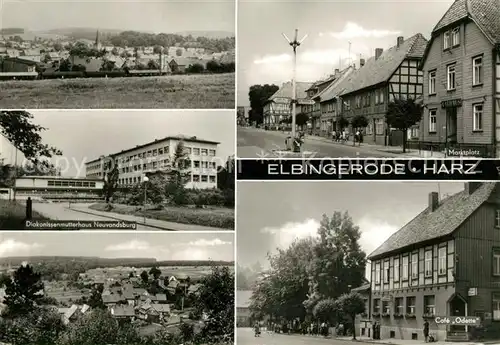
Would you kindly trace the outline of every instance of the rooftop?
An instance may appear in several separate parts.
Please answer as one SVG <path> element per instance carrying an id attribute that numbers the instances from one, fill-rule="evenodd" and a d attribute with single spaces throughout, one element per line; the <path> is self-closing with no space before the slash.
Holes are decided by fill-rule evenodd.
<path id="1" fill-rule="evenodd" d="M 273 101 L 277 98 L 282 98 L 289 99 L 285 102 L 289 102 L 288 100 L 292 98 L 292 82 L 290 81 L 282 84 L 278 91 L 275 92 L 267 101 Z M 307 98 L 307 91 L 314 83 L 308 82 L 296 82 L 296 94 L 298 100 Z"/>

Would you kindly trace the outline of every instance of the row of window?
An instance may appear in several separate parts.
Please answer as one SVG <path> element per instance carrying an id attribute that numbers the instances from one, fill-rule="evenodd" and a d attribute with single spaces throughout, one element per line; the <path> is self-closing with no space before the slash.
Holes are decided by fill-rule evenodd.
<path id="1" fill-rule="evenodd" d="M 214 175 L 192 175 L 191 178 L 191 182 L 217 183 L 216 182 L 216 176 Z M 127 178 L 123 178 L 118 180 L 118 184 L 121 185 L 128 185 L 140 183 L 142 182 L 142 178 L 140 177 L 131 177 Z"/>
<path id="2" fill-rule="evenodd" d="M 385 301 L 380 299 L 373 299 L 373 313 L 378 315 L 382 314 L 387 315 L 393 314 L 394 315 L 415 315 L 416 309 L 416 296 L 407 296 L 406 298 L 400 297 L 394 298 L 394 301 L 392 313 L 391 312 L 391 306 L 389 301 Z M 424 297 L 423 306 L 424 316 L 433 316 L 436 314 L 435 303 L 435 295 L 428 295 Z"/>
<path id="3" fill-rule="evenodd" d="M 369 121 L 368 125 L 365 130 L 365 134 L 368 135 L 373 135 L 374 130 L 375 128 L 375 134 L 378 135 L 384 135 L 385 131 L 385 124 L 384 119 L 380 118 L 378 118 L 373 121 L 375 122 Z"/>
<path id="4" fill-rule="evenodd" d="M 483 59 L 482 55 L 472 58 L 472 86 L 478 86 L 483 84 Z M 447 91 L 451 91 L 455 90 L 457 85 L 456 70 L 456 63 L 452 63 L 446 66 L 446 87 Z M 428 91 L 429 95 L 435 95 L 437 92 L 437 70 L 435 69 L 428 72 L 428 77 L 429 89 Z"/>
<path id="5" fill-rule="evenodd" d="M 48 180 L 47 183 L 48 186 L 63 187 L 86 187 L 95 188 L 96 186 L 96 182 L 82 181 L 64 181 L 52 180 Z"/>
<path id="6" fill-rule="evenodd" d="M 149 163 L 147 164 L 141 164 L 143 165 L 138 164 L 133 166 L 127 166 L 120 169 L 121 174 L 122 173 L 136 172 L 138 171 L 156 169 L 165 168 L 169 166 L 169 160 L 161 160 L 163 161 Z M 191 168 L 200 169 L 198 168 L 205 169 L 216 169 L 217 167 L 216 162 L 212 162 L 195 160 L 191 161 L 185 160 L 186 165 L 185 168 L 187 169 Z"/>
<path id="7" fill-rule="evenodd" d="M 460 45 L 460 29 L 461 28 L 457 27 L 452 29 L 445 32 L 444 31 L 443 38 L 443 50 L 446 50 L 457 47 Z"/>
<path id="8" fill-rule="evenodd" d="M 478 103 L 472 104 L 472 130 L 478 132 L 483 131 L 483 109 L 484 103 Z M 432 134 L 437 133 L 437 108 L 433 109 L 429 109 L 429 133 Z"/>

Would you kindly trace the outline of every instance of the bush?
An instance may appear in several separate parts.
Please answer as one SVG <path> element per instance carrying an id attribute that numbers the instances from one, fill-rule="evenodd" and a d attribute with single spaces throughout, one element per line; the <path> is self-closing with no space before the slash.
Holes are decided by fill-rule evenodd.
<path id="1" fill-rule="evenodd" d="M 186 68 L 186 72 L 196 74 L 204 72 L 205 69 L 203 65 L 198 63 L 194 63 L 196 64 L 191 65 Z"/>
<path id="2" fill-rule="evenodd" d="M 193 339 L 194 335 L 194 328 L 193 324 L 184 322 L 182 323 L 181 323 L 179 328 L 183 339 L 185 341 L 190 341 Z"/>
<path id="3" fill-rule="evenodd" d="M 192 190 L 187 192 L 187 202 L 188 200 L 193 204 L 199 206 L 224 206 L 226 201 L 225 197 L 224 192 L 218 189 L 203 189 L 199 190 Z"/>

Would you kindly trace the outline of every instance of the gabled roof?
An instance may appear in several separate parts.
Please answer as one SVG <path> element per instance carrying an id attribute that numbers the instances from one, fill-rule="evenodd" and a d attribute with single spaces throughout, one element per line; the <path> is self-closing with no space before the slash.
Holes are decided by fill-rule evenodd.
<path id="1" fill-rule="evenodd" d="M 135 310 L 133 306 L 127 305 L 120 305 L 112 308 L 112 315 L 115 316 L 119 316 L 130 317 L 135 316 Z"/>
<path id="2" fill-rule="evenodd" d="M 448 26 L 460 20 L 467 18 L 468 14 L 467 5 L 467 0 L 456 0 L 449 8 L 445 13 L 438 23 L 437 23 L 432 32 L 439 31 L 439 30 Z"/>
<path id="3" fill-rule="evenodd" d="M 239 308 L 249 308 L 253 291 L 249 290 L 237 290 L 236 293 L 236 307 Z"/>
<path id="4" fill-rule="evenodd" d="M 394 46 L 384 51 L 378 59 L 374 57 L 368 59 L 363 67 L 361 67 L 355 77 L 342 93 L 344 95 L 383 83 L 388 81 L 400 65 L 405 59 L 412 58 L 419 59 L 423 57 L 427 43 L 427 40 L 419 33 L 403 41 L 400 47 Z"/>
<path id="5" fill-rule="evenodd" d="M 103 303 L 107 304 L 108 303 L 117 303 L 122 300 L 124 299 L 121 295 L 117 294 L 111 294 L 109 295 L 102 295 L 102 297 Z"/>
<path id="6" fill-rule="evenodd" d="M 399 230 L 388 238 L 382 245 L 369 255 L 368 259 L 374 259 L 411 246 L 431 240 L 436 239 L 450 235 L 480 207 L 485 202 L 486 202 L 495 190 L 496 183 L 483 183 L 469 196 L 465 190 L 448 197 L 440 202 L 439 207 L 432 212 L 428 207 Z"/>
<path id="7" fill-rule="evenodd" d="M 342 82 L 351 77 L 354 69 L 351 65 L 345 69 L 341 71 L 339 75 L 336 78 L 330 85 L 313 97 L 313 99 L 317 99 L 321 102 L 330 100 L 336 97 L 342 90 L 341 88 Z"/>
<path id="8" fill-rule="evenodd" d="M 151 303 L 151 308 L 152 308 L 157 311 L 163 313 L 169 313 L 170 311 L 170 306 L 167 304 L 159 304 L 153 303 L 152 305 Z"/>
<path id="9" fill-rule="evenodd" d="M 277 98 L 281 98 L 292 99 L 292 81 L 286 82 L 267 100 L 272 101 Z M 296 82 L 296 90 L 297 100 L 306 99 L 307 95 L 306 90 L 310 88 L 313 83 L 309 82 Z"/>

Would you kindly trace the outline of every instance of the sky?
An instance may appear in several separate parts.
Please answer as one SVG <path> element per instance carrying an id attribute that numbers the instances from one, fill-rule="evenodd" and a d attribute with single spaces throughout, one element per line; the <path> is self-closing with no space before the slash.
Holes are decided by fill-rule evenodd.
<path id="1" fill-rule="evenodd" d="M 218 155 L 221 166 L 235 151 L 235 112 L 230 110 L 203 111 L 104 111 L 29 111 L 34 117 L 32 122 L 46 128 L 41 134 L 43 143 L 57 148 L 64 154 L 52 162 L 61 168 L 61 175 L 69 177 L 85 177 L 85 162 L 96 159 L 103 155 L 108 155 L 171 135 L 177 135 L 196 136 L 201 139 L 219 142 Z M 0 155 L 13 156 L 14 152 L 0 142 Z"/>
<path id="2" fill-rule="evenodd" d="M 428 196 L 430 192 L 437 191 L 441 193 L 441 197 L 459 192 L 464 188 L 464 183 L 446 182 L 356 182 L 297 182 L 238 182 L 237 193 L 238 216 L 237 221 L 237 261 L 240 266 L 250 266 L 258 262 L 265 266 L 267 262 L 265 254 L 274 252 L 276 248 L 286 248 L 296 239 L 315 235 L 323 214 L 330 216 L 336 211 L 347 212 L 353 219 L 354 224 L 358 225 L 362 234 L 360 242 L 362 249 L 369 255 L 392 234 L 402 227 L 428 206 Z"/>
<path id="3" fill-rule="evenodd" d="M 272 0 L 242 0 L 238 5 L 238 86 L 237 102 L 240 107 L 249 105 L 248 92 L 250 85 L 272 83 L 279 85 L 292 78 L 292 50 L 281 33 L 293 39 L 295 28 L 299 30 L 298 37 L 299 41 L 305 34 L 309 35 L 298 48 L 297 63 L 297 81 L 315 81 L 332 74 L 336 68 L 345 68 L 352 62 L 359 66 L 360 55 L 366 59 L 374 55 L 375 48 L 388 49 L 396 44 L 398 35 L 407 38 L 421 32 L 428 40 L 433 29 L 454 0 L 425 0 L 421 1 L 409 0 L 387 1 L 382 0 L 346 1 L 324 1 L 310 0 L 294 1 Z"/>
<path id="4" fill-rule="evenodd" d="M 150 0 L 146 1 L 132 0 L 80 0 L 76 1 L 68 0 L 2 0 L 0 4 L 1 8 L 0 27 L 6 28 L 19 27 L 33 31 L 79 27 L 105 29 L 132 30 L 159 33 L 173 33 L 181 31 L 220 31 L 235 32 L 235 4 L 233 0 Z"/>
<path id="5" fill-rule="evenodd" d="M 234 235 L 230 233 L 215 233 L 211 234 L 203 233 L 168 232 L 144 233 L 62 232 L 0 232 L 0 257 L 19 256 L 95 256 L 105 258 L 155 258 L 159 260 L 215 260 L 234 261 Z"/>

